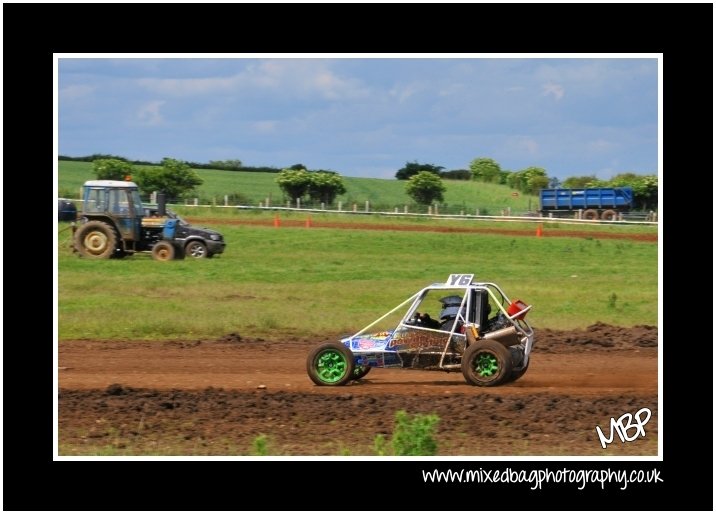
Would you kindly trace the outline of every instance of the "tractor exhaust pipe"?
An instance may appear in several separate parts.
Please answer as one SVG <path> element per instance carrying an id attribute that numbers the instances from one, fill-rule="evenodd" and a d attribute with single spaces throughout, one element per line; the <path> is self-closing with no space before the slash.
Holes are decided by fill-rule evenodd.
<path id="1" fill-rule="evenodd" d="M 157 202 L 158 206 L 157 210 L 157 214 L 160 218 L 166 215 L 166 194 L 162 192 L 161 192 L 157 194 Z"/>

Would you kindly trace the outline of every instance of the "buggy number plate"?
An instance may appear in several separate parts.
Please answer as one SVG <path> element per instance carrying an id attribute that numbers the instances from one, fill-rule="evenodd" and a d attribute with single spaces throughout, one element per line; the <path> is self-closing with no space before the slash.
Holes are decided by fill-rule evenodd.
<path id="1" fill-rule="evenodd" d="M 471 284 L 474 274 L 450 274 L 446 284 L 450 286 L 467 286 Z"/>

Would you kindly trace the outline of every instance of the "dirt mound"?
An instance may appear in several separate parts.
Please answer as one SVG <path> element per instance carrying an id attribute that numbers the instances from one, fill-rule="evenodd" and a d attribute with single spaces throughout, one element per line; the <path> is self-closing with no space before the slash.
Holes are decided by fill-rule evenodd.
<path id="1" fill-rule="evenodd" d="M 658 328 L 654 326 L 640 325 L 628 328 L 613 326 L 598 322 L 582 330 L 560 331 L 548 329 L 535 329 L 535 351 L 548 353 L 590 349 L 612 348 L 617 349 L 654 348 L 658 347 Z"/>

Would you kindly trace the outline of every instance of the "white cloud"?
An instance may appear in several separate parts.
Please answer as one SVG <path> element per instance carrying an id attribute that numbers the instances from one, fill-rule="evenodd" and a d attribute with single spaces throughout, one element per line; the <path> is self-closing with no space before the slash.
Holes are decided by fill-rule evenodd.
<path id="1" fill-rule="evenodd" d="M 273 120 L 261 120 L 253 123 L 252 125 L 252 129 L 257 132 L 265 134 L 275 132 L 278 127 L 278 122 Z"/>
<path id="2" fill-rule="evenodd" d="M 536 155 L 539 150 L 539 146 L 537 142 L 533 139 L 529 138 L 525 138 L 520 142 L 520 146 L 525 149 L 528 154 L 532 155 Z"/>
<path id="3" fill-rule="evenodd" d="M 164 120 L 160 111 L 161 108 L 166 102 L 162 100 L 155 100 L 146 103 L 140 107 L 140 108 L 137 112 L 137 117 L 140 122 L 147 125 L 160 125 Z"/>
<path id="4" fill-rule="evenodd" d="M 408 84 L 406 85 L 393 87 L 389 92 L 389 95 L 397 99 L 398 103 L 403 103 L 409 99 L 417 93 L 420 88 L 415 84 Z"/>
<path id="5" fill-rule="evenodd" d="M 328 68 L 329 62 L 309 59 L 272 59 L 249 65 L 241 72 L 224 77 L 184 78 L 144 78 L 136 80 L 138 85 L 152 92 L 184 97 L 233 93 L 244 91 L 265 91 L 280 92 L 283 97 L 308 97 L 317 95 L 330 100 L 361 97 L 366 96 L 368 92 L 361 82 L 354 79 L 341 77 Z"/>
<path id="6" fill-rule="evenodd" d="M 565 90 L 563 86 L 555 83 L 547 83 L 542 86 L 543 96 L 552 95 L 557 102 L 565 95 Z"/>
<path id="7" fill-rule="evenodd" d="M 77 84 L 79 85 L 71 85 L 59 90 L 60 99 L 64 101 L 72 101 L 82 99 L 87 97 L 95 91 L 95 87 L 87 85 Z"/>
<path id="8" fill-rule="evenodd" d="M 604 152 L 612 150 L 615 146 L 613 143 L 604 139 L 598 139 L 589 142 L 588 145 L 589 149 L 596 152 Z"/>
<path id="9" fill-rule="evenodd" d="M 178 96 L 190 96 L 210 94 L 222 91 L 229 91 L 235 88 L 239 81 L 240 77 L 236 76 L 232 77 L 193 78 L 189 79 L 166 79 L 148 78 L 136 80 L 139 85 L 153 92 Z"/>

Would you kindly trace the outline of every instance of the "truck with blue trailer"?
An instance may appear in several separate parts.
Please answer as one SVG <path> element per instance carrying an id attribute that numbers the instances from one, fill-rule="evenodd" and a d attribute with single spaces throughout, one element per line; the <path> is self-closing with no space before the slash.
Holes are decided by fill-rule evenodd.
<path id="1" fill-rule="evenodd" d="M 226 246 L 223 236 L 219 232 L 191 225 L 167 210 L 164 195 L 160 193 L 158 207 L 148 213 L 140 198 L 138 186 L 131 181 L 99 180 L 86 181 L 83 187 L 82 210 L 77 224 L 73 224 L 73 250 L 83 257 L 93 259 L 121 258 L 139 252 L 151 252 L 153 258 L 162 261 L 182 259 L 186 256 L 194 258 L 207 258 L 223 252 Z"/>
<path id="2" fill-rule="evenodd" d="M 633 204 L 633 191 L 631 187 L 604 187 L 600 188 L 562 188 L 540 189 L 540 214 L 552 217 L 563 217 L 578 214 L 580 219 L 614 221 L 619 219 L 619 215 L 629 211 Z"/>

